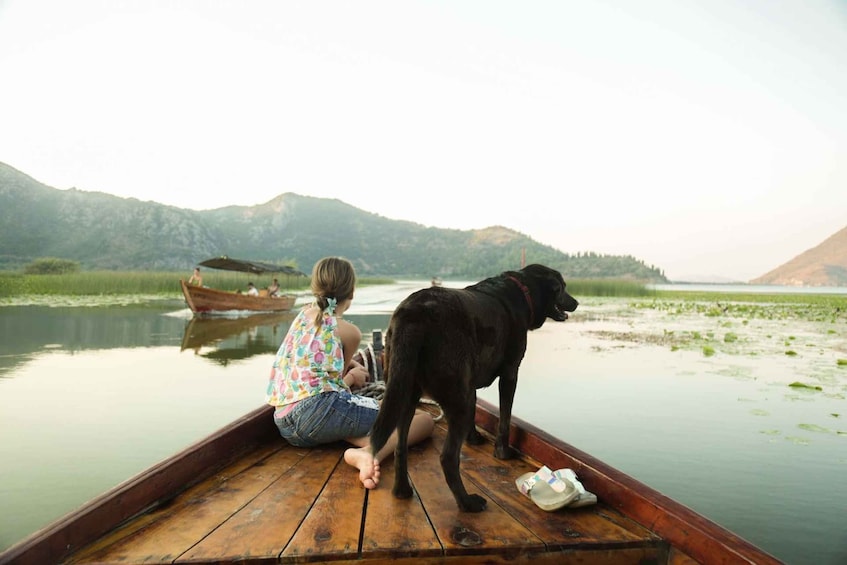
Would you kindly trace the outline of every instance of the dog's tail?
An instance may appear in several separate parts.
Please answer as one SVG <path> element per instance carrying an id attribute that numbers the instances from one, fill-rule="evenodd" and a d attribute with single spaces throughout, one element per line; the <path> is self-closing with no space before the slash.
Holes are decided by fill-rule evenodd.
<path id="1" fill-rule="evenodd" d="M 403 417 L 413 414 L 421 394 L 420 385 L 416 373 L 421 341 L 394 327 L 390 327 L 386 339 L 383 362 L 386 384 L 385 391 L 381 405 L 370 435 L 371 450 L 375 456 L 383 448 L 392 432 L 398 428 Z"/>

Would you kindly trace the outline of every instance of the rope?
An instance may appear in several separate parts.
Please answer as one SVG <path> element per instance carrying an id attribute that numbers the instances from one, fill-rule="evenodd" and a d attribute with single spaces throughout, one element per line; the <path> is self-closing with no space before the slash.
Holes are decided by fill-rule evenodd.
<path id="1" fill-rule="evenodd" d="M 381 359 L 374 350 L 372 343 L 369 343 L 365 350 L 360 350 L 356 353 L 361 358 L 363 367 L 368 373 L 370 380 L 371 372 L 371 364 L 373 369 L 373 381 L 369 380 L 360 388 L 353 391 L 356 395 L 375 399 L 382 402 L 385 392 L 385 384 Z M 420 398 L 418 404 L 425 404 L 437 407 L 439 414 L 433 418 L 436 421 L 440 421 L 444 415 L 443 411 L 438 403 L 431 399 L 425 398 Z"/>
<path id="2" fill-rule="evenodd" d="M 354 391 L 356 395 L 372 398 L 382 402 L 385 392 L 385 382 L 383 381 L 367 383 L 362 387 Z M 433 418 L 437 422 L 443 418 L 443 411 L 438 403 L 432 399 L 422 398 L 418 400 L 420 404 L 426 404 L 434 406 L 438 408 L 439 414 Z"/>
<path id="3" fill-rule="evenodd" d="M 376 362 L 377 358 L 376 354 L 371 343 L 367 344 L 367 351 L 374 360 L 374 380 L 377 382 L 384 382 L 381 373 L 382 367 L 381 363 Z"/>
<path id="4" fill-rule="evenodd" d="M 369 366 L 368 355 L 367 355 L 363 353 L 361 354 L 362 360 L 362 364 L 365 370 L 369 373 L 370 373 Z M 373 350 L 369 349 L 367 350 L 373 352 L 371 351 Z"/>
<path id="5" fill-rule="evenodd" d="M 384 382 L 370 382 L 372 383 L 367 383 L 362 387 L 354 391 L 356 395 L 366 397 L 373 398 L 379 401 L 383 399 L 385 391 L 385 386 Z"/>

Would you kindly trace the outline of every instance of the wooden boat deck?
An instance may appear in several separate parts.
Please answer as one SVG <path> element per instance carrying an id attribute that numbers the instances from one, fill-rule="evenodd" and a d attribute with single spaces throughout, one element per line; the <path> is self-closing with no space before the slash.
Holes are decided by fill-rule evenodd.
<path id="1" fill-rule="evenodd" d="M 380 488 L 368 491 L 359 484 L 357 472 L 343 462 L 343 444 L 307 449 L 293 448 L 278 436 L 266 406 L 107 494 L 0 557 L 0 563 L 212 563 L 399 562 L 659 564 L 734 563 L 777 564 L 777 560 L 697 514 L 579 451 L 567 456 L 564 444 L 519 421 L 513 425 L 512 444 L 526 452 L 538 453 L 543 462 L 527 456 L 504 462 L 493 457 L 493 443 L 463 447 L 461 468 L 468 490 L 488 499 L 488 508 L 480 513 L 460 513 L 443 478 L 438 457 L 446 436 L 443 421 L 431 438 L 411 449 L 408 472 L 415 491 L 413 499 L 397 500 L 391 494 L 394 470 L 390 460 L 383 465 Z M 542 462 L 553 468 L 572 467 L 589 490 L 598 494 L 599 503 L 591 507 L 543 512 L 516 489 L 514 479 L 523 473 L 537 469 Z M 484 432 L 496 424 L 496 410 L 480 402 L 476 420 Z"/>
<path id="2" fill-rule="evenodd" d="M 519 556 L 536 562 L 547 554 L 557 563 L 562 563 L 561 550 L 578 552 L 580 561 L 601 559 L 610 563 L 665 562 L 666 545 L 657 537 L 605 505 L 548 513 L 539 509 L 515 489 L 514 478 L 539 466 L 522 460 L 504 462 L 493 458 L 491 444 L 463 449 L 463 472 L 468 487 L 489 499 L 488 508 L 479 515 L 459 512 L 443 477 L 438 458 L 446 430 L 440 425 L 433 439 L 411 449 L 409 471 L 417 496 L 410 500 L 397 500 L 390 494 L 394 471 L 390 462 L 385 465 L 380 489 L 369 491 L 361 487 L 356 471 L 342 461 L 343 445 L 311 449 L 297 449 L 280 440 L 250 452 L 211 477 L 184 492 L 168 504 L 138 518 L 69 559 L 68 563 L 179 563 L 233 561 L 299 563 L 308 561 L 363 560 L 395 560 L 403 557 L 440 558 L 479 556 L 481 561 L 512 561 Z"/>

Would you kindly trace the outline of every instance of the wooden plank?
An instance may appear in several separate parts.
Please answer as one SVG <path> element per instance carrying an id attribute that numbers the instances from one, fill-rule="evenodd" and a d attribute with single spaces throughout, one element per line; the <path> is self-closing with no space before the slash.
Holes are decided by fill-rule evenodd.
<path id="1" fill-rule="evenodd" d="M 529 553 L 518 555 L 499 554 L 489 555 L 459 555 L 423 558 L 395 559 L 387 557 L 367 560 L 348 560 L 334 561 L 333 565 L 389 565 L 419 564 L 462 565 L 624 565 L 654 565 L 666 563 L 663 551 L 655 548 L 625 548 L 610 550 L 588 550 L 556 552 Z"/>
<path id="2" fill-rule="evenodd" d="M 193 500 L 205 496 L 219 488 L 221 484 L 229 480 L 260 461 L 279 451 L 284 446 L 276 443 L 250 452 L 219 472 L 199 483 L 189 488 L 178 496 L 139 515 L 68 557 L 64 563 L 88 563 L 97 561 L 96 555 L 103 554 L 106 548 L 134 535 L 159 520 L 164 519 Z"/>
<path id="3" fill-rule="evenodd" d="M 476 491 L 476 485 L 468 484 L 469 478 L 464 476 L 469 491 L 487 498 L 487 508 L 479 513 L 469 513 L 460 511 L 445 481 L 439 460 L 429 449 L 409 453 L 409 473 L 446 555 L 469 555 L 478 554 L 515 556 L 528 552 L 545 552 L 544 543 L 528 529 L 515 520 L 484 493 Z M 474 454 L 463 451 L 461 468 L 473 467 L 480 463 Z M 444 439 L 444 429 L 437 426 L 432 442 L 437 452 Z"/>
<path id="4" fill-rule="evenodd" d="M 671 548 L 669 552 L 667 561 L 668 565 L 700 565 L 697 561 L 675 548 Z"/>
<path id="5" fill-rule="evenodd" d="M 679 503 L 582 451 L 513 416 L 510 431 L 510 444 L 521 452 L 556 468 L 572 468 L 586 487 L 610 506 L 643 525 L 697 561 L 718 564 L 781 565 L 781 561 L 736 535 Z M 491 434 L 496 433 L 499 416 L 498 407 L 480 399 L 477 404 L 476 425 Z"/>
<path id="6" fill-rule="evenodd" d="M 259 495 L 208 536 L 178 559 L 176 563 L 205 562 L 229 562 L 250 563 L 276 562 L 284 547 L 291 539 L 324 487 L 330 475 L 338 464 L 343 450 L 337 445 L 318 447 L 308 450 L 306 456 L 292 466 Z"/>
<path id="7" fill-rule="evenodd" d="M 359 553 L 359 544 L 365 498 L 365 490 L 358 478 L 358 472 L 342 461 L 334 469 L 319 497 L 291 540 L 281 553 L 280 560 L 284 563 L 298 563 L 316 561 L 327 561 L 357 557 Z"/>
<path id="8" fill-rule="evenodd" d="M 367 493 L 365 524 L 362 543 L 362 559 L 394 559 L 402 557 L 434 558 L 442 555 L 443 549 L 427 516 L 417 492 L 409 499 L 402 500 L 395 498 L 391 492 L 395 476 L 393 458 L 388 458 L 381 466 L 381 477 L 379 487 Z M 410 448 L 410 452 L 419 452 L 433 449 L 431 442 L 427 441 Z"/>
<path id="9" fill-rule="evenodd" d="M 304 451 L 291 448 L 279 450 L 261 463 L 252 466 L 235 476 L 206 491 L 198 493 L 192 498 L 182 497 L 179 502 L 162 517 L 145 528 L 97 553 L 86 557 L 87 562 L 158 563 L 170 563 L 206 536 L 262 491 L 304 456 Z"/>
<path id="10" fill-rule="evenodd" d="M 538 553 L 529 553 L 512 558 L 495 555 L 493 559 L 488 556 L 476 556 L 464 557 L 459 560 L 453 559 L 444 562 L 445 564 L 454 563 L 461 563 L 461 565 L 478 565 L 499 564 L 508 565 L 517 564 L 540 565 L 643 565 L 664 563 L 663 551 L 653 548 L 621 548 L 609 550 L 574 550 Z"/>

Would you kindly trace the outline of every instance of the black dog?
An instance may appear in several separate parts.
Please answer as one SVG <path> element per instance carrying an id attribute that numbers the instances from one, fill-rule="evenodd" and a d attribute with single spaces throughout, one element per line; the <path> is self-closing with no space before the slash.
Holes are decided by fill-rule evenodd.
<path id="1" fill-rule="evenodd" d="M 415 292 L 402 302 L 392 315 L 386 335 L 385 356 L 386 391 L 381 408 L 371 433 L 372 453 L 378 452 L 394 429 L 398 429 L 398 442 L 395 454 L 395 481 L 392 493 L 399 499 L 413 495 L 407 474 L 407 434 L 418 401 L 424 392 L 439 403 L 449 424 L 447 437 L 441 459 L 443 473 L 460 509 L 479 513 L 487 503 L 482 496 L 467 494 L 459 470 L 461 446 L 466 438 L 471 444 L 483 441 L 474 426 L 476 389 L 489 386 L 499 375 L 500 417 L 494 455 L 504 460 L 515 455 L 509 444 L 509 431 L 513 399 L 517 384 L 518 370 L 526 350 L 528 331 L 541 327 L 547 318 L 563 322 L 579 304 L 566 290 L 566 285 L 560 272 L 535 263 L 517 271 L 509 271 L 462 289 L 433 287 Z"/>

